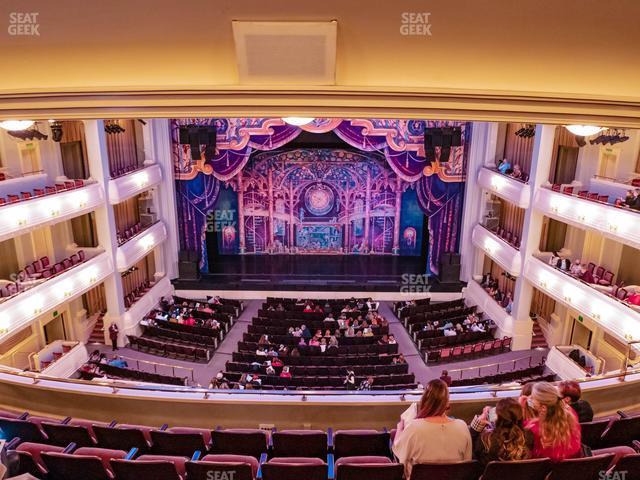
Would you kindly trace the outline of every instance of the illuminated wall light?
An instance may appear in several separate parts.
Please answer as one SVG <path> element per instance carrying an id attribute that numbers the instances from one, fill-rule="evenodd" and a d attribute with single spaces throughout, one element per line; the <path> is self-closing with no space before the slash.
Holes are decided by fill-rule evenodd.
<path id="1" fill-rule="evenodd" d="M 9 331 L 10 325 L 9 317 L 5 314 L 0 314 L 0 333 L 6 333 Z"/>
<path id="2" fill-rule="evenodd" d="M 15 218 L 16 224 L 20 227 L 26 226 L 28 222 L 28 212 L 27 208 L 22 207 L 22 208 L 18 207 L 20 208 L 15 208 L 13 211 L 13 217 Z"/>
<path id="3" fill-rule="evenodd" d="M 139 173 L 135 175 L 134 180 L 138 188 L 142 188 L 146 186 L 147 185 L 149 181 L 149 177 L 147 172 L 139 172 Z"/>
<path id="4" fill-rule="evenodd" d="M 44 298 L 42 294 L 36 294 L 31 296 L 25 304 L 25 312 L 29 315 L 38 315 L 42 313 L 44 304 Z"/>
<path id="5" fill-rule="evenodd" d="M 90 284 L 92 284 L 96 282 L 98 277 L 98 271 L 96 267 L 90 267 L 85 273 L 85 277 L 86 281 Z"/>
<path id="6" fill-rule="evenodd" d="M 142 247 L 146 250 L 148 250 L 152 249 L 155 243 L 155 239 L 154 239 L 153 235 L 148 235 L 139 240 Z"/>
<path id="7" fill-rule="evenodd" d="M 77 192 L 71 197 L 72 206 L 76 207 L 76 206 L 81 209 L 86 207 L 88 203 L 89 198 L 87 192 L 81 191 L 83 192 Z"/>
<path id="8" fill-rule="evenodd" d="M 56 217 L 60 215 L 60 202 L 56 199 L 51 198 L 48 202 L 47 200 L 47 208 L 49 212 L 52 217 Z"/>
<path id="9" fill-rule="evenodd" d="M 542 287 L 546 289 L 551 288 L 549 287 L 553 286 L 554 280 L 549 274 L 545 273 L 543 273 L 540 278 L 539 282 Z"/>
<path id="10" fill-rule="evenodd" d="M 499 246 L 495 241 L 490 238 L 486 238 L 484 243 L 484 247 L 485 251 L 489 254 L 493 254 L 498 248 Z"/>
<path id="11" fill-rule="evenodd" d="M 506 183 L 506 180 L 496 174 L 497 175 L 493 175 L 491 181 L 491 185 L 494 189 L 494 190 L 498 191 L 502 189 Z"/>
<path id="12" fill-rule="evenodd" d="M 61 299 L 65 299 L 69 297 L 73 294 L 73 285 L 72 281 L 69 279 L 63 282 L 59 285 L 60 291 L 59 289 L 59 294 L 61 298 Z"/>

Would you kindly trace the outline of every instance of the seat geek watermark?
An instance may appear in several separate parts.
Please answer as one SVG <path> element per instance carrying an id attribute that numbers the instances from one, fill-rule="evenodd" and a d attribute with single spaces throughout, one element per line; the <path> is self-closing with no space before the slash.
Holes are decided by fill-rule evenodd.
<path id="1" fill-rule="evenodd" d="M 224 232 L 227 227 L 236 228 L 236 209 L 219 209 L 208 214 L 207 219 L 207 232 Z"/>
<path id="2" fill-rule="evenodd" d="M 432 36 L 430 19 L 431 13 L 427 12 L 403 12 L 401 16 L 400 34 L 406 36 Z"/>
<path id="3" fill-rule="evenodd" d="M 401 280 L 400 293 L 405 294 L 424 293 L 428 293 L 431 287 L 429 284 L 429 276 L 426 274 L 401 274 Z"/>
<path id="4" fill-rule="evenodd" d="M 10 12 L 9 17 L 8 34 L 12 36 L 40 36 L 40 32 L 39 29 L 40 25 L 38 22 L 39 12 Z"/>
<path id="5" fill-rule="evenodd" d="M 236 471 L 207 471 L 206 476 L 207 480 L 234 480 Z"/>

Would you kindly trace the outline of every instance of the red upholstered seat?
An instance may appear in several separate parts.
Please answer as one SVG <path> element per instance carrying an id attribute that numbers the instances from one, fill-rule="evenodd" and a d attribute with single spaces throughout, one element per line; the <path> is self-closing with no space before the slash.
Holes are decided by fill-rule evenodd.
<path id="1" fill-rule="evenodd" d="M 251 456 L 243 455 L 219 454 L 210 454 L 201 459 L 201 460 L 205 462 L 220 463 L 245 463 L 251 466 L 252 473 L 254 477 L 257 475 L 260 464 L 259 464 L 258 460 Z"/>
<path id="2" fill-rule="evenodd" d="M 18 452 L 19 460 L 19 474 L 27 473 L 35 476 L 41 479 L 43 475 L 47 470 L 41 456 L 41 452 L 62 452 L 64 447 L 38 443 L 25 442 L 18 445 L 15 452 Z"/>

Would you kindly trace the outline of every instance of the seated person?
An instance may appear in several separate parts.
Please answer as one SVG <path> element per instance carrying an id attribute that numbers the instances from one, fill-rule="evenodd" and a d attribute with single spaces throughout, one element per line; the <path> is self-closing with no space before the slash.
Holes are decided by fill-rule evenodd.
<path id="1" fill-rule="evenodd" d="M 585 400 L 581 399 L 581 389 L 579 384 L 574 381 L 563 381 L 558 386 L 559 391 L 564 400 L 575 412 L 580 423 L 593 421 L 594 413 L 590 404 Z"/>
<path id="2" fill-rule="evenodd" d="M 511 163 L 506 159 L 502 159 L 504 160 L 500 161 L 497 167 L 498 171 L 505 175 L 512 171 Z"/>
<path id="3" fill-rule="evenodd" d="M 108 363 L 108 365 L 120 368 L 127 368 L 128 366 L 127 362 L 122 358 L 120 357 L 114 356 Z"/>
<path id="4" fill-rule="evenodd" d="M 572 264 L 569 271 L 571 275 L 578 277 L 582 275 L 581 263 L 581 259 L 576 259 Z"/>
<path id="5" fill-rule="evenodd" d="M 521 168 L 519 164 L 515 164 L 512 171 L 511 176 L 517 179 L 521 179 L 523 177 L 523 173 Z"/>

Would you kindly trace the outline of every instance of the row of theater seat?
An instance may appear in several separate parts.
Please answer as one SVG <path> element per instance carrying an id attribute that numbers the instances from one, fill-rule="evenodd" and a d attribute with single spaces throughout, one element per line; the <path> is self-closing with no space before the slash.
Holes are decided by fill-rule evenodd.
<path id="1" fill-rule="evenodd" d="M 62 183 L 57 183 L 52 186 L 46 186 L 43 188 L 36 188 L 31 192 L 20 192 L 20 194 L 8 194 L 6 200 L 4 197 L 0 197 L 0 206 L 4 205 L 17 203 L 23 201 L 55 194 L 57 193 L 81 188 L 86 185 L 86 181 L 79 179 L 66 181 Z"/>
<path id="2" fill-rule="evenodd" d="M 485 342 L 478 342 L 473 344 L 459 345 L 452 348 L 444 348 L 437 350 L 432 350 L 427 352 L 427 360 L 429 363 L 436 362 L 457 361 L 466 360 L 473 357 L 503 353 L 510 350 L 512 341 L 512 337 L 505 337 L 500 339 L 489 340 Z"/>
<path id="3" fill-rule="evenodd" d="M 112 179 L 120 177 L 136 171 L 144 167 L 136 163 L 137 164 L 131 164 L 110 169 L 110 175 Z"/>
<path id="4" fill-rule="evenodd" d="M 115 366 L 107 364 L 95 362 L 91 362 L 100 368 L 110 379 L 120 379 L 145 382 L 183 386 L 188 385 L 188 377 L 178 377 L 142 371 L 129 368 Z M 88 380 L 94 377 L 93 375 L 88 375 L 81 373 L 81 377 Z"/>
<path id="5" fill-rule="evenodd" d="M 125 229 L 122 233 L 119 230 L 117 233 L 117 240 L 119 245 L 123 244 L 142 231 L 144 227 L 143 227 L 142 223 L 138 222 L 132 226 Z"/>
<path id="6" fill-rule="evenodd" d="M 330 329 L 332 333 L 338 326 L 333 322 L 326 322 L 322 320 L 278 319 L 264 318 L 254 317 L 251 324 L 248 327 L 248 333 L 257 334 L 280 335 L 286 335 L 290 326 L 298 327 L 305 325 L 312 332 L 320 330 L 324 333 L 325 329 Z M 371 325 L 370 327 L 375 335 L 381 335 L 390 333 L 388 325 Z"/>
<path id="7" fill-rule="evenodd" d="M 403 306 L 401 302 L 396 302 L 395 309 L 396 314 L 399 314 L 399 318 L 403 320 L 408 317 L 421 313 L 428 313 L 454 311 L 458 311 L 465 307 L 464 298 L 452 300 L 452 301 L 432 303 L 423 301 L 429 299 L 424 299 L 419 303 L 415 300 L 415 305 Z"/>
<path id="8" fill-rule="evenodd" d="M 549 380 L 544 375 L 545 367 L 543 363 L 536 366 L 499 372 L 490 375 L 478 376 L 474 377 L 457 379 L 452 381 L 451 387 L 487 384 L 498 384 L 516 381 L 520 383 L 526 383 L 536 381 L 555 381 L 555 374 L 549 374 Z"/>
<path id="9" fill-rule="evenodd" d="M 78 252 L 63 260 L 52 265 L 48 256 L 43 257 L 33 262 L 18 272 L 17 278 L 17 282 L 8 283 L 0 287 L 0 298 L 10 297 L 30 287 L 29 282 L 33 282 L 39 280 L 43 280 L 62 273 L 86 260 L 85 253 L 82 249 Z"/>
<path id="10" fill-rule="evenodd" d="M 451 347 L 457 345 L 472 343 L 476 343 L 483 340 L 494 340 L 494 334 L 496 330 L 496 327 L 492 327 L 486 332 L 475 332 L 471 331 L 457 334 L 453 336 L 442 336 L 419 338 L 417 341 L 419 350 L 424 351 L 428 351 L 445 347 Z"/>
<path id="11" fill-rule="evenodd" d="M 493 232 L 499 237 L 514 247 L 514 248 L 519 249 L 520 247 L 520 240 L 518 236 L 510 231 L 506 230 L 502 227 L 497 227 Z"/>
<path id="12" fill-rule="evenodd" d="M 125 307 L 128 309 L 147 293 L 152 287 L 151 282 L 146 279 L 132 291 L 124 297 L 124 301 Z"/>
<path id="13" fill-rule="evenodd" d="M 391 461 L 390 441 L 394 432 L 370 430 L 325 431 L 317 430 L 288 430 L 267 432 L 255 429 L 210 429 L 162 426 L 158 429 L 145 426 L 66 419 L 62 421 L 0 411 L 0 427 L 11 440 L 7 449 L 16 451 L 19 458 L 18 474 L 29 473 L 39 478 L 73 480 L 135 480 L 151 478 L 158 480 L 211 479 L 214 472 L 232 472 L 232 480 L 252 480 L 259 478 L 270 480 L 326 480 L 403 480 L 403 467 Z M 613 466 L 613 454 L 564 461 L 553 465 L 548 459 L 540 459 L 510 462 L 491 462 L 483 472 L 476 461 L 414 465 L 411 480 L 475 480 L 482 474 L 482 480 L 503 480 L 507 478 L 530 480 L 584 480 L 610 478 L 637 480 L 640 472 L 640 454 L 625 456 Z M 600 435 L 589 435 L 589 424 L 582 424 L 583 442 L 591 447 L 628 445 L 640 448 L 634 440 L 640 436 L 640 416 L 628 417 L 621 412 L 620 418 L 601 420 L 605 427 Z"/>
<path id="14" fill-rule="evenodd" d="M 307 355 L 293 356 L 289 355 L 281 358 L 290 366 L 296 365 L 303 366 L 315 366 L 319 367 L 324 366 L 365 366 L 390 365 L 398 355 L 390 354 L 380 355 L 376 353 L 371 354 L 353 355 L 342 355 L 338 356 L 330 355 Z M 258 362 L 264 362 L 265 356 L 256 355 L 255 351 L 238 351 L 232 353 L 232 361 L 249 363 Z"/>
<path id="15" fill-rule="evenodd" d="M 463 319 L 470 314 L 475 314 L 477 310 L 477 305 L 470 306 L 460 305 L 462 306 L 450 307 L 439 310 L 417 313 L 403 317 L 403 323 L 410 333 L 423 328 L 427 323 L 435 321 L 443 322 Z M 480 314 L 478 318 L 482 318 Z"/>

